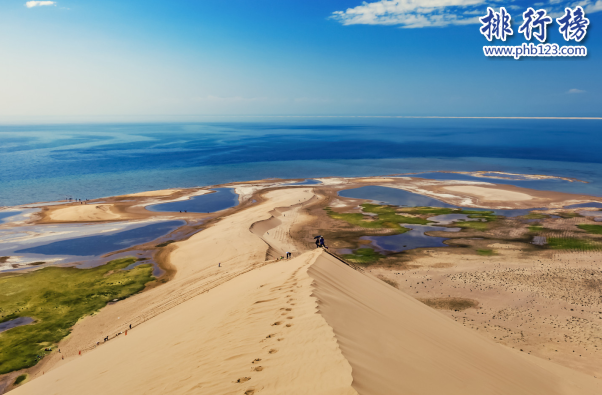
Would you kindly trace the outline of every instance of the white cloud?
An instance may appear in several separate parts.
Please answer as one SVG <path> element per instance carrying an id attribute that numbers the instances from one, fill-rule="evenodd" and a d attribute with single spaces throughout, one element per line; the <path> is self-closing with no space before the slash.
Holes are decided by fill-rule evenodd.
<path id="1" fill-rule="evenodd" d="M 498 0 L 380 0 L 372 2 L 363 1 L 361 5 L 341 11 L 334 11 L 330 17 L 344 25 L 354 25 L 358 24 L 371 25 L 397 25 L 405 28 L 438 27 L 453 25 L 480 24 L 479 19 L 470 15 L 478 15 L 483 16 L 487 14 L 485 6 L 490 6 L 496 9 L 500 6 L 505 6 L 509 10 L 526 10 L 526 6 L 522 7 L 517 5 L 493 4 Z M 571 7 L 582 6 L 587 13 L 602 11 L 602 0 L 548 0 L 552 8 L 547 10 L 549 16 L 554 17 L 563 15 L 565 7 Z M 522 23 L 522 15 L 518 14 L 511 19 L 513 23 Z M 535 5 L 542 7 L 544 3 L 540 2 Z"/>
<path id="2" fill-rule="evenodd" d="M 602 0 L 598 0 L 597 2 L 588 4 L 585 8 L 585 12 L 588 13 L 592 13 L 600 11 L 602 11 Z"/>
<path id="3" fill-rule="evenodd" d="M 41 6 L 47 6 L 56 5 L 56 2 L 54 1 L 27 1 L 25 5 L 27 8 L 31 8 Z"/>
<path id="4" fill-rule="evenodd" d="M 335 11 L 331 17 L 344 25 L 364 24 L 375 25 L 400 25 L 406 28 L 417 28 L 422 27 L 455 25 L 479 23 L 478 18 L 468 18 L 463 16 L 467 11 L 464 7 L 482 4 L 485 0 L 382 0 L 372 3 L 364 2 L 360 5 L 343 11 Z"/>
<path id="5" fill-rule="evenodd" d="M 575 89 L 574 88 L 569 90 L 565 93 L 570 94 L 576 94 L 583 93 L 587 92 L 585 90 Z"/>

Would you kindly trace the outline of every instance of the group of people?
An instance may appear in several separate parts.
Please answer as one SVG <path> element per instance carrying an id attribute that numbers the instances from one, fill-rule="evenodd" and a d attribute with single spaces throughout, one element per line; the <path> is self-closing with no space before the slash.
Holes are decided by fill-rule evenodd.
<path id="1" fill-rule="evenodd" d="M 80 204 L 86 204 L 86 202 L 90 199 L 81 200 L 83 199 L 75 198 L 70 198 L 70 197 L 66 199 L 70 202 L 76 201 L 74 202 L 80 202 Z"/>
<path id="2" fill-rule="evenodd" d="M 328 249 L 328 248 L 325 244 L 325 242 L 323 236 L 319 235 L 314 237 L 316 246 L 316 248 L 318 248 L 322 247 Z"/>

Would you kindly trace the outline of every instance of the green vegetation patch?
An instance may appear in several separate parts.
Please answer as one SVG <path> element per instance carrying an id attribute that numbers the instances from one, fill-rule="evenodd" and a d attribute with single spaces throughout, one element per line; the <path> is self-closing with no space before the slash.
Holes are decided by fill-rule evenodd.
<path id="1" fill-rule="evenodd" d="M 596 243 L 590 240 L 577 238 L 555 238 L 551 237 L 546 239 L 549 247 L 555 249 L 569 249 L 588 250 L 592 250 L 597 249 L 602 247 L 601 243 Z"/>
<path id="2" fill-rule="evenodd" d="M 489 229 L 489 225 L 488 222 L 474 221 L 458 221 L 453 224 L 454 227 L 459 227 L 464 229 L 468 229 L 482 231 Z"/>
<path id="3" fill-rule="evenodd" d="M 14 382 L 14 385 L 18 385 L 22 383 L 22 382 L 26 380 L 27 376 L 27 374 L 21 374 L 23 375 L 19 375 Z"/>
<path id="4" fill-rule="evenodd" d="M 425 225 L 431 222 L 431 221 L 416 217 L 410 217 L 397 214 L 397 209 L 392 206 L 388 206 L 369 204 L 361 204 L 362 208 L 364 212 L 369 213 L 377 214 L 379 220 L 385 223 L 394 223 L 398 224 L 402 223 L 407 224 L 418 224 Z"/>
<path id="5" fill-rule="evenodd" d="M 355 250 L 352 254 L 346 254 L 342 255 L 343 259 L 344 259 L 350 262 L 364 265 L 368 265 L 374 263 L 384 256 L 370 248 L 360 248 Z"/>
<path id="6" fill-rule="evenodd" d="M 399 224 L 427 224 L 431 222 L 421 218 L 404 216 L 397 214 L 396 207 L 371 204 L 362 204 L 362 210 L 366 213 L 376 214 L 372 220 L 366 220 L 363 213 L 337 213 L 328 208 L 326 210 L 329 216 L 334 219 L 341 220 L 353 225 L 369 229 L 380 229 L 385 228 L 394 229 L 399 233 L 404 233 L 410 230 Z"/>
<path id="7" fill-rule="evenodd" d="M 568 219 L 566 218 L 584 217 L 580 214 L 575 212 L 561 212 L 556 214 L 562 218 Z"/>
<path id="8" fill-rule="evenodd" d="M 432 207 L 428 207 L 420 206 L 422 207 L 404 208 L 399 211 L 407 213 L 418 215 L 424 214 L 441 215 L 459 213 L 459 209 L 445 208 Z"/>
<path id="9" fill-rule="evenodd" d="M 477 251 L 478 255 L 487 256 L 491 256 L 496 255 L 495 251 L 491 249 L 478 249 Z"/>
<path id="10" fill-rule="evenodd" d="M 528 227 L 529 231 L 534 232 L 539 232 L 543 230 L 545 228 L 541 225 L 532 225 Z"/>
<path id="11" fill-rule="evenodd" d="M 528 214 L 521 217 L 525 219 L 542 219 L 549 218 L 549 215 L 547 215 L 539 213 L 532 212 Z"/>
<path id="12" fill-rule="evenodd" d="M 577 225 L 577 227 L 591 234 L 602 234 L 602 225 L 597 225 L 579 224 L 581 225 Z"/>
<path id="13" fill-rule="evenodd" d="M 122 258 L 94 268 L 86 269 L 55 267 L 48 267 L 22 275 L 0 278 L 0 323 L 22 317 L 30 317 L 36 320 L 32 324 L 16 327 L 0 333 L 0 374 L 34 366 L 46 353 L 44 349 L 53 346 L 70 333 L 71 327 L 81 318 L 99 310 L 112 300 L 125 298 L 142 290 L 149 281 L 153 280 L 151 264 L 139 265 L 128 271 L 123 269 L 135 262 L 136 258 Z"/>

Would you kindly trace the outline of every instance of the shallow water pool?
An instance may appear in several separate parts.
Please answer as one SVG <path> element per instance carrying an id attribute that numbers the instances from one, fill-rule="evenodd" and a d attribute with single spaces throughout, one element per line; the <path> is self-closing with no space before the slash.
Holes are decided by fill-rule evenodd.
<path id="1" fill-rule="evenodd" d="M 460 228 L 439 227 L 426 225 L 404 225 L 404 227 L 410 228 L 410 231 L 402 234 L 386 236 L 363 236 L 359 238 L 362 240 L 370 240 L 372 245 L 378 250 L 393 252 L 399 252 L 417 248 L 438 247 L 444 247 L 448 245 L 442 243 L 449 238 L 442 237 L 435 237 L 426 235 L 425 232 L 436 231 L 457 232 L 461 230 Z"/>
<path id="2" fill-rule="evenodd" d="M 232 188 L 216 188 L 214 193 L 210 193 L 191 197 L 190 199 L 183 200 L 147 206 L 146 209 L 150 211 L 159 212 L 183 212 L 185 211 L 193 213 L 212 213 L 236 206 L 238 203 L 238 196 Z"/>
<path id="3" fill-rule="evenodd" d="M 19 326 L 27 325 L 35 321 L 34 320 L 34 319 L 30 317 L 18 317 L 18 318 L 0 323 L 0 333 Z"/>

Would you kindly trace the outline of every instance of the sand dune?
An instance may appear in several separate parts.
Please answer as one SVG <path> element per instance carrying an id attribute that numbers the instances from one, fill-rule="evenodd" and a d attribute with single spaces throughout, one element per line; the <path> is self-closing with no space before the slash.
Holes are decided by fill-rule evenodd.
<path id="1" fill-rule="evenodd" d="M 168 393 L 172 394 L 195 393 L 222 395 L 227 394 L 251 394 L 255 391 L 262 394 L 352 395 L 357 393 L 351 388 L 351 368 L 340 352 L 332 330 L 316 311 L 316 300 L 310 296 L 312 279 L 307 275 L 307 268 L 321 251 L 312 251 L 289 261 L 281 261 L 238 277 L 159 316 L 128 334 L 64 365 L 15 390 L 13 394 L 137 394 Z"/>
<path id="2" fill-rule="evenodd" d="M 515 394 L 602 394 L 602 382 L 586 375 L 510 349 L 488 340 L 379 280 L 353 270 L 324 253 L 308 271 L 315 280 L 315 294 L 319 301 L 320 311 L 334 330 L 343 354 L 353 368 L 353 386 L 360 395 L 427 394 Z"/>

